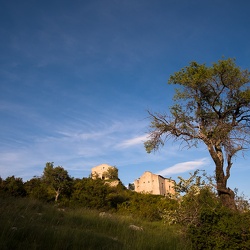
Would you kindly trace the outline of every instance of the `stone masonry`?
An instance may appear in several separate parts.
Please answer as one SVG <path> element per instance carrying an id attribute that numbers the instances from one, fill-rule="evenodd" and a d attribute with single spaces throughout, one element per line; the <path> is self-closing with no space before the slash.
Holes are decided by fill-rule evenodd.
<path id="1" fill-rule="evenodd" d="M 164 196 L 168 194 L 175 194 L 175 192 L 174 187 L 175 183 L 173 180 L 166 178 L 162 177 L 164 176 L 154 174 L 148 171 L 146 171 L 141 177 L 134 181 L 135 191 L 138 192 L 148 193 L 158 195 L 162 195 Z"/>

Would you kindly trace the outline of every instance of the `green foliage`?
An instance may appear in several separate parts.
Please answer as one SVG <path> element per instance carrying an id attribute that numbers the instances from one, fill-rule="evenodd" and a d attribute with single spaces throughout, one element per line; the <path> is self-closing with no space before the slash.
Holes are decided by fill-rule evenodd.
<path id="1" fill-rule="evenodd" d="M 171 209 L 171 208 L 176 206 L 176 201 L 167 197 L 159 196 L 155 195 L 138 193 L 129 191 L 129 194 L 128 199 L 124 202 L 118 206 L 118 212 L 136 217 L 150 221 L 155 221 L 160 220 L 162 219 L 162 215 L 165 209 Z"/>
<path id="2" fill-rule="evenodd" d="M 238 211 L 241 212 L 241 213 L 250 211 L 250 205 L 249 200 L 244 194 L 243 192 L 240 196 L 238 193 L 238 189 L 236 189 L 234 190 L 235 194 L 235 200 L 237 208 Z"/>
<path id="3" fill-rule="evenodd" d="M 128 198 L 125 192 L 115 192 L 115 189 L 114 191 L 109 193 L 106 198 L 108 207 L 109 209 L 117 211 L 118 208 L 120 204 L 121 204 L 127 201 L 128 199 Z"/>
<path id="4" fill-rule="evenodd" d="M 233 212 L 229 210 L 224 207 L 221 207 L 216 209 L 204 208 L 200 214 L 198 222 L 195 226 L 195 224 L 191 225 L 188 231 L 188 234 L 193 244 L 197 250 L 202 249 L 228 249 L 237 250 L 250 249 L 250 230 L 249 226 L 250 222 L 250 213 L 245 213 Z"/>
<path id="5" fill-rule="evenodd" d="M 118 169 L 115 167 L 109 167 L 106 172 L 103 173 L 103 177 L 107 179 L 114 180 L 118 180 Z"/>
<path id="6" fill-rule="evenodd" d="M 186 179 L 179 177 L 179 182 L 175 184 L 175 188 L 176 192 L 172 198 L 176 199 L 177 203 L 176 205 L 170 209 L 165 209 L 163 213 L 162 217 L 165 223 L 172 224 L 179 224 L 187 226 L 187 225 L 196 224 L 201 211 L 205 207 L 216 208 L 220 204 L 217 196 L 215 193 L 213 181 L 213 177 L 207 176 L 205 171 L 196 170 L 194 173 L 190 173 L 190 178 Z"/>
<path id="7" fill-rule="evenodd" d="M 193 244 L 193 248 L 198 250 L 203 249 L 249 249 L 250 245 L 250 227 L 249 229 L 250 217 L 249 204 L 244 198 L 244 196 L 238 197 L 237 195 L 237 204 L 240 209 L 237 211 L 233 211 L 226 208 L 222 205 L 218 197 L 214 191 L 213 182 L 212 183 L 213 178 L 207 177 L 205 173 L 199 175 L 200 171 L 196 171 L 186 180 L 180 177 L 180 182 L 176 185 L 176 189 L 182 192 L 183 196 L 177 195 L 177 205 L 171 209 L 165 209 L 162 217 L 165 222 L 169 224 L 177 224 L 182 226 L 182 230 L 191 240 Z"/>
<path id="8" fill-rule="evenodd" d="M 92 208 L 106 210 L 117 210 L 118 205 L 122 203 L 127 200 L 127 190 L 120 181 L 117 186 L 112 187 L 108 181 L 97 178 L 97 179 L 88 178 L 79 179 L 74 181 L 73 190 L 71 200 L 71 204 L 75 206 L 82 206 L 88 208 Z"/>
<path id="9" fill-rule="evenodd" d="M 75 206 L 80 206 L 88 208 L 92 208 L 104 210 L 116 211 L 121 214 L 128 215 L 144 219 L 151 221 L 161 220 L 162 213 L 166 207 L 170 207 L 177 203 L 175 200 L 165 197 L 138 193 L 125 189 L 123 185 L 119 185 L 116 187 L 112 187 L 107 184 L 105 180 L 88 178 L 83 178 L 82 180 L 78 180 L 74 182 L 74 190 L 72 194 L 71 200 L 71 204 Z"/>
<path id="10" fill-rule="evenodd" d="M 179 176 L 179 178 L 178 176 L 179 182 L 175 184 L 176 198 L 178 198 L 180 194 L 184 193 L 185 194 L 191 193 L 194 194 L 199 194 L 202 189 L 208 189 L 212 192 L 216 192 L 215 191 L 214 177 L 210 176 L 207 175 L 205 171 L 202 171 L 197 169 L 197 170 L 194 171 L 194 173 L 190 173 L 190 177 L 189 178 L 185 180 L 185 179 Z"/>
<path id="11" fill-rule="evenodd" d="M 22 178 L 17 178 L 14 176 L 10 176 L 12 177 L 7 177 L 6 179 L 1 181 L 2 182 L 1 187 L 2 185 L 2 190 L 12 195 L 13 196 L 24 196 L 26 195 L 26 191 L 24 187 L 24 182 L 23 184 Z"/>
<path id="12" fill-rule="evenodd" d="M 201 212 L 206 208 L 215 209 L 220 206 L 220 203 L 217 196 L 208 188 L 203 188 L 199 190 L 199 193 L 191 192 L 188 193 L 178 199 L 178 202 L 176 206 L 171 209 L 165 209 L 163 214 L 162 217 L 165 222 L 169 224 L 179 224 L 186 227 L 184 227 L 185 230 L 187 226 L 191 225 L 195 225 L 199 224 L 199 217 Z"/>
<path id="13" fill-rule="evenodd" d="M 135 187 L 134 183 L 129 183 L 128 185 L 128 189 L 132 191 L 136 190 L 135 189 Z"/>
<path id="14" fill-rule="evenodd" d="M 0 197 L 0 249 L 6 250 L 9 249 L 56 249 L 60 250 L 77 249 L 104 249 L 115 250 L 119 249 L 128 250 L 135 249 L 180 250 L 191 249 L 189 241 L 178 234 L 176 230 L 160 223 L 148 223 L 138 219 L 134 219 L 121 216 L 112 215 L 108 218 L 101 218 L 98 211 L 80 208 L 60 210 L 55 205 L 47 204 L 38 201 L 25 198 Z M 129 228 L 130 224 L 142 226 L 144 231 L 134 231 Z"/>
<path id="15" fill-rule="evenodd" d="M 111 188 L 110 186 L 106 185 L 105 186 L 105 181 L 101 179 L 84 178 L 80 180 L 79 180 L 74 183 L 72 196 L 71 200 L 73 204 L 79 204 L 87 208 L 94 208 L 98 209 L 107 207 L 108 202 L 107 200 L 107 196 Z"/>
<path id="16" fill-rule="evenodd" d="M 234 211 L 236 208 L 234 198 L 234 192 L 226 186 L 230 175 L 231 168 L 233 164 L 232 159 L 239 151 L 243 150 L 249 145 L 250 127 L 250 72 L 239 68 L 233 59 L 220 60 L 209 67 L 204 64 L 199 64 L 196 62 L 191 62 L 188 66 L 173 74 L 169 80 L 169 84 L 178 84 L 179 86 L 174 97 L 175 104 L 170 108 L 169 114 L 149 113 L 151 119 L 149 140 L 145 142 L 145 148 L 147 152 L 156 151 L 169 140 L 179 141 L 186 144 L 189 148 L 194 146 L 197 147 L 200 142 L 205 144 L 209 153 L 215 164 L 216 184 L 217 191 L 224 206 L 230 207 Z"/>
<path id="17" fill-rule="evenodd" d="M 67 196 L 71 195 L 70 194 L 71 187 L 72 183 L 72 180 L 68 174 L 68 172 L 61 167 L 59 166 L 54 168 L 53 163 L 46 163 L 43 174 L 42 178 L 43 182 L 47 185 L 48 191 L 52 196 L 54 196 L 55 201 L 57 202 L 59 195 L 63 194 Z"/>
<path id="18" fill-rule="evenodd" d="M 242 70 L 235 64 L 235 60 L 231 59 L 221 60 L 209 67 L 204 64 L 200 64 L 191 61 L 190 65 L 173 74 L 169 80 L 169 84 L 177 84 L 181 87 L 176 90 L 174 98 L 176 102 L 170 110 L 171 116 L 158 114 L 154 115 L 150 114 L 152 118 L 151 128 L 153 129 L 150 139 L 145 145 L 149 152 L 164 144 L 163 136 L 168 137 L 172 135 L 174 139 L 185 141 L 189 146 L 193 146 L 197 145 L 197 141 L 203 141 L 207 145 L 208 140 L 214 146 L 216 142 L 221 145 L 225 152 L 233 154 L 242 149 L 243 144 L 248 144 L 248 140 L 244 140 L 249 136 L 249 118 L 248 114 L 250 110 L 250 90 L 249 86 L 250 78 L 250 72 L 246 70 Z"/>
<path id="19" fill-rule="evenodd" d="M 32 198 L 33 198 L 45 201 L 49 201 L 51 198 L 48 193 L 48 188 L 46 184 L 42 179 L 38 177 L 35 177 L 31 179 L 24 183 L 24 186 L 28 196 Z"/>
<path id="20" fill-rule="evenodd" d="M 20 199 L 16 196 L 25 196 L 46 201 L 54 198 L 56 186 L 51 185 L 54 180 L 56 184 L 60 184 L 66 179 L 57 174 L 65 171 L 61 168 L 54 168 L 51 164 L 47 165 L 42 178 L 35 177 L 23 184 L 22 178 L 9 177 L 4 180 L 0 179 L 0 188 L 6 193 L 0 192 L 0 200 L 1 204 L 0 213 L 0 225 L 5 225 L 0 230 L 0 249 L 9 249 L 23 248 L 32 249 L 47 249 L 52 247 L 56 249 L 103 249 L 104 244 L 108 249 L 178 249 L 216 249 L 250 249 L 250 217 L 249 204 L 244 196 L 235 196 L 239 210 L 235 213 L 223 207 L 214 190 L 213 178 L 207 176 L 204 172 L 197 170 L 187 179 L 179 177 L 179 181 L 176 185 L 176 196 L 166 197 L 149 194 L 137 193 L 126 189 L 121 182 L 115 187 L 110 186 L 105 180 L 88 178 L 78 179 L 70 179 L 69 191 L 71 195 L 67 196 L 62 189 L 59 203 L 50 208 L 37 201 L 24 198 Z M 97 209 L 101 211 L 109 211 L 108 216 L 102 219 L 98 218 L 99 212 L 95 211 L 95 217 L 89 209 Z M 144 230 L 139 232 L 128 231 L 128 225 L 132 222 Z M 67 197 L 69 206 L 65 206 L 64 198 Z M 189 239 L 193 243 L 193 248 L 189 244 Z"/>

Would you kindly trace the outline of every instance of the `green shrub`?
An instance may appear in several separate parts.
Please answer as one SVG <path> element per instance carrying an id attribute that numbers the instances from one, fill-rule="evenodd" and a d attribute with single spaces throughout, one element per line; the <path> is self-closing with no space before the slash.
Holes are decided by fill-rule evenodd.
<path id="1" fill-rule="evenodd" d="M 189 225 L 195 225 L 199 223 L 199 218 L 201 211 L 205 208 L 209 208 L 213 209 L 220 205 L 220 203 L 218 199 L 214 193 L 208 188 L 204 188 L 200 190 L 199 189 L 199 193 L 194 192 L 190 192 L 176 200 L 175 206 L 165 209 L 162 215 L 162 217 L 165 222 L 165 223 L 172 224 L 178 224 L 182 225 L 186 227 Z"/>
<path id="2" fill-rule="evenodd" d="M 117 210 L 118 206 L 123 203 L 126 202 L 127 198 L 127 197 L 124 192 L 119 194 L 119 193 L 112 192 L 108 194 L 106 198 L 107 200 L 109 209 L 113 209 Z"/>
<path id="3" fill-rule="evenodd" d="M 193 244 L 195 249 L 234 249 L 234 250 L 241 249 L 250 249 L 250 213 L 244 213 L 234 212 L 229 210 L 224 207 L 221 207 L 216 209 L 205 208 L 200 212 L 199 220 L 197 224 L 190 225 L 188 232 L 188 234 Z"/>
<path id="4" fill-rule="evenodd" d="M 27 197 L 28 195 L 29 197 L 45 201 L 48 201 L 53 200 L 54 197 L 53 196 L 49 196 L 48 192 L 47 188 L 48 189 L 44 182 L 40 179 L 42 178 L 35 177 L 25 182 L 24 186 L 27 193 Z"/>
<path id="5" fill-rule="evenodd" d="M 4 180 L 2 180 L 1 187 L 2 185 L 2 190 L 10 194 L 11 195 L 16 197 L 19 196 L 23 197 L 26 196 L 26 191 L 24 187 L 24 182 L 23 184 L 22 178 L 17 178 L 14 176 L 10 176 L 12 177 L 8 177 Z"/>
<path id="6" fill-rule="evenodd" d="M 13 197 L 4 192 L 4 197 L 0 195 L 0 250 L 19 249 L 56 249 L 60 250 L 79 249 L 103 249 L 115 250 L 119 249 L 126 250 L 136 249 L 179 250 L 191 249 L 190 242 L 179 235 L 175 227 L 170 227 L 158 222 L 151 222 L 151 223 L 125 216 L 120 216 L 113 214 L 109 214 L 110 216 L 101 218 L 98 211 L 81 208 L 74 208 L 58 209 L 58 206 L 27 198 Z M 143 231 L 135 231 L 130 228 L 130 224 L 142 227 Z"/>
<path id="7" fill-rule="evenodd" d="M 118 211 L 121 213 L 131 215 L 138 218 L 145 219 L 149 221 L 154 221 L 161 220 L 164 209 L 169 209 L 174 206 L 175 206 L 176 202 L 176 201 L 167 197 L 160 196 L 149 194 L 138 193 L 130 191 L 130 195 L 128 198 L 126 202 L 124 202 L 118 206 Z"/>
<path id="8" fill-rule="evenodd" d="M 107 184 L 106 186 L 103 180 L 99 179 L 94 180 L 90 178 L 83 178 L 82 180 L 78 180 L 78 181 L 74 183 L 72 196 L 71 199 L 71 203 L 77 206 L 78 205 L 88 208 L 94 208 L 98 209 L 107 207 L 108 203 L 107 200 L 107 196 L 110 191 L 110 188 Z"/>

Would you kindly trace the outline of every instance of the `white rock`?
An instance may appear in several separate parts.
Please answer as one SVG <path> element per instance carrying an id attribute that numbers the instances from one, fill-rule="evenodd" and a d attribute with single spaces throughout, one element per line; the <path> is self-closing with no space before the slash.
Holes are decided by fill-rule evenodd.
<path id="1" fill-rule="evenodd" d="M 129 227 L 131 230 L 138 231 L 143 231 L 143 227 L 139 227 L 135 225 L 131 225 L 133 224 L 129 225 Z"/>

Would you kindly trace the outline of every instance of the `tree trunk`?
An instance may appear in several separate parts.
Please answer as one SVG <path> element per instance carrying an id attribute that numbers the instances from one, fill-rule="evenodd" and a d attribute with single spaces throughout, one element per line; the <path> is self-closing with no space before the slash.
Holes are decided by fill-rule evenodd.
<path id="1" fill-rule="evenodd" d="M 58 200 L 58 198 L 60 194 L 60 190 L 56 190 L 55 202 L 59 201 Z"/>
<path id="2" fill-rule="evenodd" d="M 218 195 L 221 201 L 223 206 L 227 207 L 232 210 L 237 210 L 236 204 L 235 201 L 235 195 L 233 191 L 229 188 L 227 188 L 227 181 L 230 175 L 228 172 L 225 176 L 224 169 L 224 159 L 222 150 L 220 145 L 221 144 L 217 143 L 214 148 L 211 143 L 208 143 L 207 145 L 211 156 L 214 161 L 216 167 L 215 172 L 215 173 L 217 188 Z M 230 172 L 230 168 L 226 168 L 229 170 Z"/>
<path id="3" fill-rule="evenodd" d="M 229 188 L 227 186 L 227 177 L 224 175 L 223 166 L 219 165 L 220 166 L 216 166 L 216 175 L 217 189 L 218 195 L 221 201 L 223 206 L 227 207 L 232 210 L 237 210 L 236 204 L 235 201 L 235 195 L 233 191 Z"/>
<path id="4" fill-rule="evenodd" d="M 227 207 L 232 210 L 237 210 L 236 204 L 235 201 L 235 195 L 233 191 L 229 188 L 227 188 L 227 192 L 226 193 L 224 192 L 220 192 L 222 191 L 218 190 L 218 194 L 221 201 L 224 206 Z"/>

